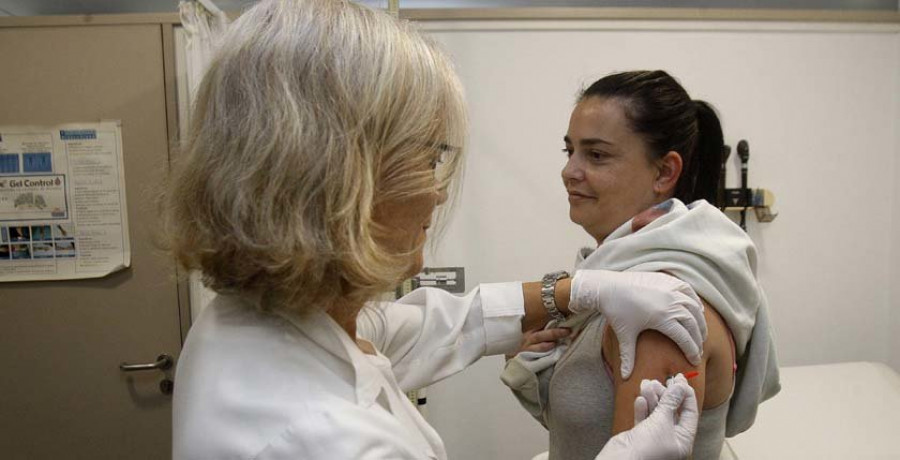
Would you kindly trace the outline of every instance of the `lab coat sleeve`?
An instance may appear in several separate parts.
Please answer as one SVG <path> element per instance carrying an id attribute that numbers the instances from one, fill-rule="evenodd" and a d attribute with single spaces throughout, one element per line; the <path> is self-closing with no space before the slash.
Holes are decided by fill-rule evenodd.
<path id="1" fill-rule="evenodd" d="M 460 372 L 483 356 L 507 353 L 516 350 L 521 340 L 521 322 L 524 316 L 524 301 L 521 282 L 482 284 L 463 296 L 457 296 L 436 288 L 420 288 L 393 302 L 374 302 L 367 304 L 358 317 L 357 328 L 358 336 L 369 341 L 390 360 L 399 385 L 405 391 L 421 388 Z"/>

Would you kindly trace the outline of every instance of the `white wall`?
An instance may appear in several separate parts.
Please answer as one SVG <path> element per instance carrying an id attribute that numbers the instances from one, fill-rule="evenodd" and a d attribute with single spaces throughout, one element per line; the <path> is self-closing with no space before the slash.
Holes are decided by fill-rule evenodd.
<path id="1" fill-rule="evenodd" d="M 898 152 L 900 45 L 897 26 L 722 23 L 534 22 L 433 23 L 422 25 L 453 54 L 468 93 L 472 126 L 467 175 L 462 199 L 444 241 L 429 264 L 466 266 L 468 284 L 509 280 L 535 280 L 550 269 L 571 268 L 575 249 L 592 241 L 568 219 L 566 196 L 558 175 L 564 161 L 561 141 L 577 89 L 612 71 L 661 67 L 679 78 L 691 95 L 711 102 L 720 110 L 728 144 L 748 138 L 751 148 L 750 184 L 775 191 L 779 218 L 767 225 L 749 218 L 749 231 L 761 252 L 760 276 L 767 289 L 783 366 L 848 361 L 900 361 L 897 353 L 900 324 L 898 288 L 889 288 L 900 273 L 898 230 L 900 199 Z M 498 380 L 502 359 L 493 357 L 429 390 L 429 418 L 446 442 L 452 459 L 525 459 L 546 447 L 546 431 L 526 416 Z M 734 187 L 737 167 L 728 172 Z"/>

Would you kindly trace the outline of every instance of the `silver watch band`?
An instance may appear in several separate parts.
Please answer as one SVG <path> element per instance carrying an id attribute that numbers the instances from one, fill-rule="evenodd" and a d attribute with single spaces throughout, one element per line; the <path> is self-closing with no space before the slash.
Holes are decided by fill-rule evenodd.
<path id="1" fill-rule="evenodd" d="M 565 271 L 555 271 L 543 276 L 541 290 L 541 300 L 551 319 L 561 322 L 565 320 L 565 317 L 559 309 L 557 308 L 555 300 L 555 293 L 556 281 L 570 277 L 569 273 Z"/>

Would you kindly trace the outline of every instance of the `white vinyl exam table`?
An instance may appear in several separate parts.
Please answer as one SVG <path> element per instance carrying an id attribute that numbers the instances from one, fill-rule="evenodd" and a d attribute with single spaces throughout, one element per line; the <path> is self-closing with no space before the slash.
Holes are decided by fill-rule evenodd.
<path id="1" fill-rule="evenodd" d="M 721 458 L 736 458 L 742 460 L 771 459 L 900 459 L 900 376 L 884 364 L 867 362 L 846 363 L 781 368 L 781 392 L 760 406 L 754 426 L 746 432 L 727 440 Z"/>

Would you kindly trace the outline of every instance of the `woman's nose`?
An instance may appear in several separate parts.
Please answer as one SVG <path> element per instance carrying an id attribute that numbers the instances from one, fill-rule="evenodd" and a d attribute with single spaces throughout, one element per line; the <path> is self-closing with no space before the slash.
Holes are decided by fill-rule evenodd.
<path id="1" fill-rule="evenodd" d="M 561 176 L 564 182 L 564 183 L 573 180 L 580 180 L 584 177 L 582 168 L 577 159 L 577 154 L 573 153 L 567 160 L 566 164 L 561 172 Z"/>
<path id="2" fill-rule="evenodd" d="M 449 196 L 447 189 L 442 187 L 436 193 L 437 197 L 436 198 L 436 202 L 435 206 L 440 206 L 442 205 L 448 200 Z"/>

